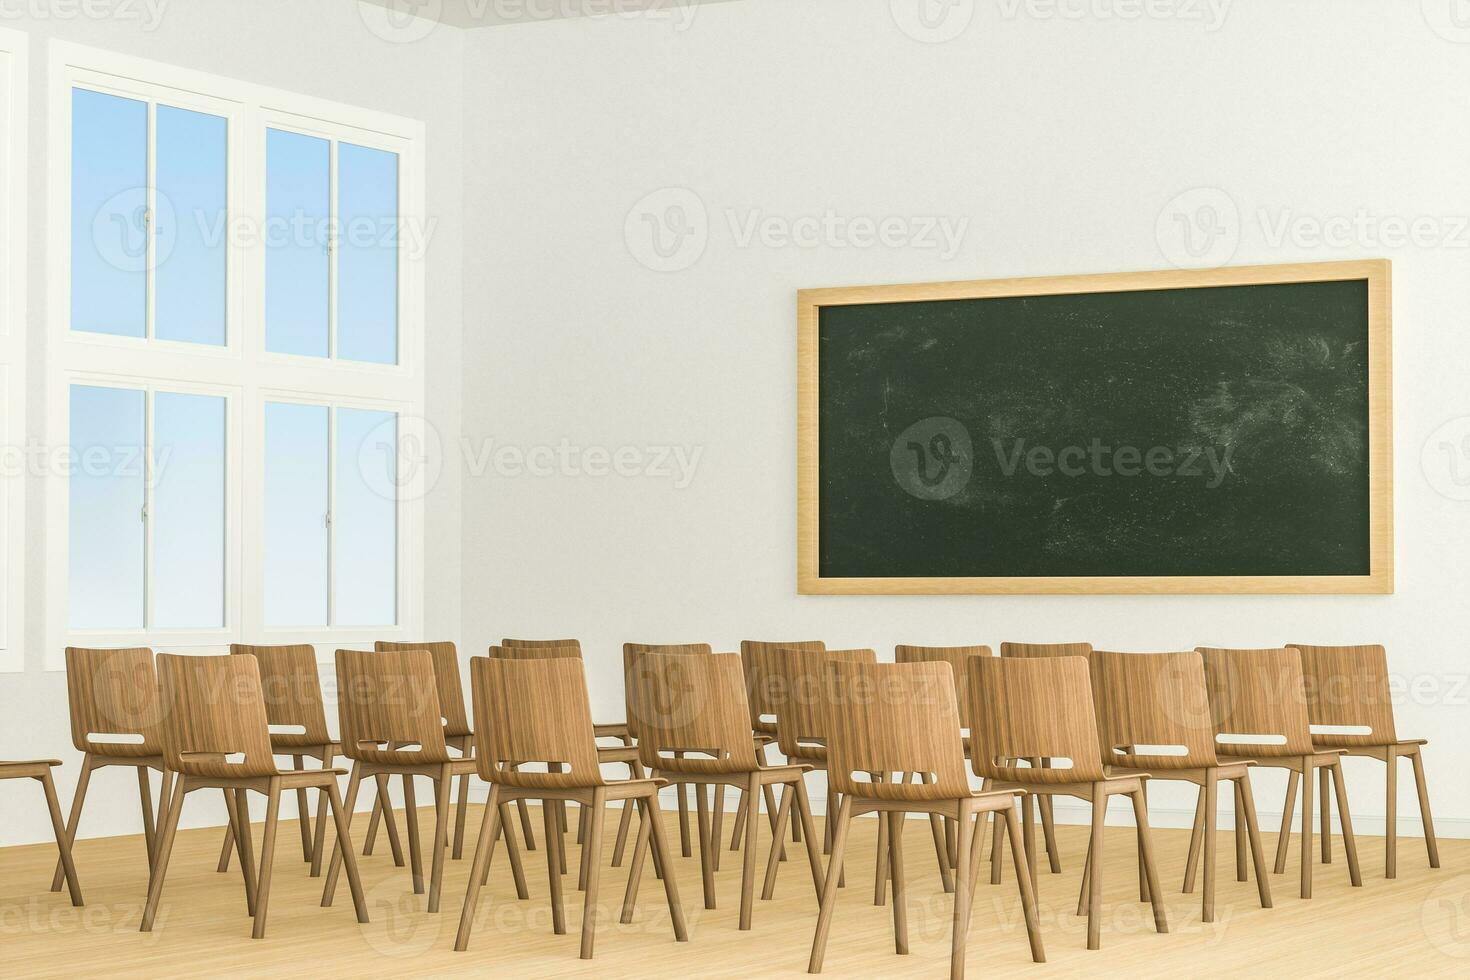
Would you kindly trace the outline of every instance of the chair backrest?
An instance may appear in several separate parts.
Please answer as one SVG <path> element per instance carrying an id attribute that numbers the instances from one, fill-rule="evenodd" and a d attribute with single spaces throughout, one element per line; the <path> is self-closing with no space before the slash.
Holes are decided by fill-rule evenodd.
<path id="1" fill-rule="evenodd" d="M 768 662 L 774 678 L 768 689 L 776 718 L 776 735 L 781 752 L 789 758 L 799 757 L 820 758 L 826 754 L 821 749 L 828 736 L 829 704 L 833 694 L 826 665 L 830 662 L 876 663 L 876 654 L 872 649 L 830 650 L 781 649 Z"/>
<path id="2" fill-rule="evenodd" d="M 1091 644 L 1083 642 L 1073 643 L 1030 643 L 1002 642 L 1001 647 L 1001 656 L 1019 658 L 1074 657 L 1088 657 L 1093 649 Z"/>
<path id="3" fill-rule="evenodd" d="M 710 645 L 701 643 L 675 644 L 647 644 L 627 642 L 623 644 L 623 659 L 625 682 L 625 715 L 629 734 L 636 739 L 640 737 L 640 723 L 645 711 L 635 703 L 640 691 L 639 678 L 642 658 L 648 654 L 682 656 L 707 656 L 713 653 Z"/>
<path id="4" fill-rule="evenodd" d="M 156 661 L 161 697 L 166 710 L 163 725 L 164 756 L 169 769 L 185 775 L 208 778 L 265 777 L 277 775 L 258 663 L 254 657 L 228 656 L 190 656 L 159 654 Z"/>
<path id="5" fill-rule="evenodd" d="M 1397 741 L 1385 648 L 1381 645 L 1321 646 L 1292 643 L 1287 646 L 1300 652 L 1305 680 L 1310 723 L 1315 726 L 1368 728 L 1366 733 L 1342 733 L 1314 732 L 1312 737 L 1315 744 L 1334 747 L 1389 744 Z"/>
<path id="6" fill-rule="evenodd" d="M 665 771 L 722 773 L 752 772 L 757 766 L 749 719 L 742 664 L 737 654 L 702 655 L 645 653 L 638 660 L 636 672 L 629 675 L 637 691 L 630 701 L 629 726 L 633 729 L 636 710 L 639 754 L 645 767 Z M 694 753 L 675 759 L 674 752 Z"/>
<path id="7" fill-rule="evenodd" d="M 1217 765 L 1213 722 L 1201 655 L 1194 652 L 1143 654 L 1095 651 L 1089 659 L 1103 764 L 1156 769 L 1195 769 Z M 1170 752 L 1148 751 L 1167 748 Z"/>
<path id="8" fill-rule="evenodd" d="M 477 761 L 481 778 L 508 786 L 547 789 L 603 786 L 583 665 L 580 658 L 515 659 L 487 657 L 471 659 L 471 673 L 475 723 L 478 741 Z M 565 772 L 516 771 L 516 764 L 560 763 Z"/>
<path id="9" fill-rule="evenodd" d="M 582 652 L 579 644 L 574 639 L 558 643 L 552 642 L 538 642 L 532 646 L 516 646 L 508 645 L 492 646 L 488 648 L 488 656 L 493 659 L 528 660 L 571 659 L 582 660 Z"/>
<path id="10" fill-rule="evenodd" d="M 1216 736 L 1218 754 L 1253 757 L 1305 756 L 1313 752 L 1301 655 L 1296 649 L 1255 649 L 1196 648 L 1203 658 Z"/>
<path id="11" fill-rule="evenodd" d="M 264 646 L 258 645 L 230 644 L 230 654 L 236 656 L 252 656 L 257 663 L 268 721 L 271 726 L 298 728 L 302 730 L 270 733 L 273 744 L 283 746 L 319 746 L 333 741 L 328 731 L 321 686 L 314 647 L 309 644 Z"/>
<path id="12" fill-rule="evenodd" d="M 1003 657 L 970 659 L 972 712 L 978 724 L 972 731 L 971 765 L 976 776 L 1004 781 L 1047 784 L 1100 781 L 1104 778 L 1087 660 L 1081 657 L 1007 658 Z M 1015 760 L 1051 759 L 1051 767 L 1022 767 L 1012 764 Z M 1070 760 L 1070 769 L 1057 766 L 1060 760 Z"/>
<path id="13" fill-rule="evenodd" d="M 809 641 L 765 641 L 743 640 L 740 646 L 740 654 L 745 677 L 753 731 L 775 735 L 775 721 L 766 721 L 765 716 L 776 714 L 770 690 L 776 676 L 774 665 L 779 651 L 790 650 L 817 651 L 825 650 L 825 643 L 819 640 Z"/>
<path id="14" fill-rule="evenodd" d="M 825 667 L 831 696 L 825 703 L 829 783 L 837 792 L 884 800 L 918 801 L 970 797 L 952 667 L 947 660 L 887 664 L 829 659 Z M 882 774 L 882 781 L 871 781 L 870 773 Z"/>
<path id="15" fill-rule="evenodd" d="M 374 647 L 377 652 L 412 650 L 428 650 L 432 657 L 434 672 L 444 724 L 446 738 L 457 738 L 472 734 L 466 710 L 456 645 L 449 641 L 438 641 L 415 643 L 376 641 Z"/>
<path id="16" fill-rule="evenodd" d="M 442 764 L 451 760 L 445 744 L 443 720 L 431 654 L 427 650 L 381 651 L 337 650 L 336 657 L 341 738 L 344 755 L 354 760 L 394 764 Z"/>
<path id="17" fill-rule="evenodd" d="M 500 644 L 501 647 L 531 650 L 553 648 L 563 648 L 570 647 L 576 649 L 575 657 L 582 657 L 580 641 L 576 639 L 525 639 L 503 638 Z"/>
<path id="18" fill-rule="evenodd" d="M 70 717 L 74 747 L 81 752 L 111 757 L 134 758 L 156 756 L 163 753 L 162 734 L 158 728 L 163 718 L 152 651 L 148 648 L 98 649 L 68 647 L 65 651 Z M 108 740 L 106 735 L 131 739 L 127 742 Z"/>
<path id="19" fill-rule="evenodd" d="M 992 650 L 988 645 L 941 647 L 898 645 L 895 649 L 895 661 L 899 663 L 945 662 L 951 665 L 961 729 L 972 729 L 974 725 L 968 692 L 970 679 L 969 660 L 974 657 L 992 657 Z"/>

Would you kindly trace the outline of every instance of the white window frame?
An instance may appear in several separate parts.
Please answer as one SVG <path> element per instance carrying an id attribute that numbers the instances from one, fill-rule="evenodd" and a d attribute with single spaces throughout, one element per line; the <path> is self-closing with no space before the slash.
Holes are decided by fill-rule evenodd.
<path id="1" fill-rule="evenodd" d="M 28 35 L 11 29 L 0 28 L 0 159 L 0 279 L 0 315 L 4 315 L 0 335 L 0 441 L 8 453 L 0 483 L 0 517 L 5 543 L 0 552 L 0 672 L 24 672 L 24 583 L 26 579 L 25 485 L 29 468 L 25 464 L 25 404 L 27 309 L 26 281 L 29 250 L 27 218 Z"/>
<path id="2" fill-rule="evenodd" d="M 399 153 L 400 227 L 425 228 L 422 122 L 70 43 L 53 41 L 49 47 L 49 176 L 47 431 L 48 446 L 69 445 L 69 385 L 81 383 L 229 392 L 230 437 L 227 452 L 227 572 L 226 623 L 221 629 L 76 631 L 69 626 L 68 479 L 63 471 L 47 475 L 46 664 L 61 670 L 66 645 L 144 645 L 158 647 L 219 647 L 231 642 L 316 643 L 320 660 L 329 662 L 335 646 L 359 646 L 380 639 L 406 639 L 420 633 L 424 600 L 422 498 L 398 500 L 397 626 L 372 628 L 312 627 L 267 630 L 263 619 L 264 531 L 264 402 L 286 400 L 394 411 L 402 422 L 424 414 L 424 257 L 411 254 L 400 237 L 397 365 L 386 365 L 266 352 L 264 324 L 265 246 L 258 233 L 231 250 L 227 274 L 227 333 L 224 347 L 76 332 L 70 329 L 71 92 L 74 85 L 211 112 L 228 117 L 231 228 L 264 229 L 267 127 L 324 135 Z"/>

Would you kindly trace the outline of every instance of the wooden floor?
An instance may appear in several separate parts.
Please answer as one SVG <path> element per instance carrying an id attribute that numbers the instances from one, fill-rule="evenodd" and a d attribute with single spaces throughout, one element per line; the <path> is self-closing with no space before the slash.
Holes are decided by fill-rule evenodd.
<path id="1" fill-rule="evenodd" d="M 692 941 L 675 946 L 658 882 L 647 872 L 634 925 L 616 923 L 626 869 L 604 869 L 602 923 L 593 962 L 578 960 L 581 902 L 574 873 L 566 879 L 568 935 L 552 935 L 543 848 L 529 857 L 530 902 L 516 902 L 500 849 L 469 952 L 452 952 L 471 856 L 447 863 L 443 911 L 431 916 L 411 890 L 407 869 L 395 869 L 385 842 L 362 865 L 372 923 L 358 926 L 344 882 L 334 908 L 320 909 L 320 881 L 308 877 L 295 824 L 282 822 L 266 939 L 251 941 L 240 875 L 214 872 L 222 833 L 216 829 L 180 832 L 155 933 L 137 932 L 146 883 L 141 836 L 82 841 L 75 851 L 88 906 L 74 910 L 62 895 L 48 892 L 55 847 L 33 846 L 0 850 L 0 976 L 385 976 L 506 975 L 524 977 L 796 977 L 804 974 L 818 909 L 801 847 L 782 868 L 774 901 L 756 902 L 753 932 L 737 932 L 740 865 L 728 851 L 717 876 L 719 909 L 702 909 L 698 856 L 676 862 Z M 1169 900 L 1170 935 L 1157 935 L 1139 898 L 1131 828 L 1110 828 L 1106 836 L 1102 951 L 1085 950 L 1085 920 L 1074 915 L 1087 829 L 1058 827 L 1064 874 L 1041 874 L 1039 899 L 1048 963 L 1031 963 L 1009 867 L 1002 886 L 980 885 L 969 943 L 970 975 L 1038 978 L 1123 973 L 1139 976 L 1467 976 L 1470 966 L 1470 842 L 1442 841 L 1443 869 L 1429 871 L 1420 840 L 1400 840 L 1399 879 L 1382 878 L 1383 840 L 1360 837 L 1365 887 L 1350 889 L 1339 845 L 1335 864 L 1317 869 L 1315 899 L 1298 900 L 1296 850 L 1285 875 L 1271 877 L 1275 909 L 1258 909 L 1255 885 L 1235 882 L 1233 845 L 1220 834 L 1218 921 L 1203 925 L 1197 899 L 1179 894 L 1188 832 L 1156 829 L 1155 846 Z M 911 821 L 905 834 L 911 954 L 893 954 L 890 910 L 872 905 L 875 820 L 854 823 L 846 888 L 841 892 L 824 974 L 835 977 L 940 977 L 947 972 L 951 900 L 940 890 L 928 825 Z M 420 821 L 427 851 L 433 811 L 425 810 Z M 677 820 L 669 813 L 665 823 L 677 848 Z M 471 815 L 470 842 L 480 819 L 478 807 Z M 569 838 L 570 866 L 576 869 L 576 848 Z M 609 820 L 607 854 L 617 821 Z M 1269 858 L 1275 835 L 1265 835 Z"/>

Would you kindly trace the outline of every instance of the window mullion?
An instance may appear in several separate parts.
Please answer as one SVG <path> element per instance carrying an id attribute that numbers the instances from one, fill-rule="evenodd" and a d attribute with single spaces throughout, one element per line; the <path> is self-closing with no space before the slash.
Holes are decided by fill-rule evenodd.
<path id="1" fill-rule="evenodd" d="M 338 154 L 339 141 L 332 138 L 329 143 L 328 205 L 327 234 L 328 264 L 328 325 L 329 331 L 328 360 L 335 360 L 338 355 L 338 266 L 340 246 L 338 228 L 340 205 Z"/>
<path id="2" fill-rule="evenodd" d="M 149 101 L 147 105 L 145 144 L 146 161 L 145 166 L 146 180 L 144 226 L 143 230 L 145 250 L 145 339 L 151 341 L 155 335 L 157 230 L 156 226 L 157 204 L 157 102 Z"/>
<path id="3" fill-rule="evenodd" d="M 153 537 L 154 518 L 153 509 L 153 489 L 154 403 L 155 389 L 149 387 L 144 394 L 144 423 L 142 461 L 143 483 L 143 509 L 140 517 L 143 523 L 143 560 L 142 575 L 143 621 L 145 630 L 152 628 L 154 620 L 152 599 Z"/>
<path id="4" fill-rule="evenodd" d="M 327 408 L 328 426 L 327 451 L 327 582 L 327 627 L 336 626 L 335 582 L 336 578 L 335 559 L 336 517 L 336 477 L 337 407 L 330 404 Z"/>

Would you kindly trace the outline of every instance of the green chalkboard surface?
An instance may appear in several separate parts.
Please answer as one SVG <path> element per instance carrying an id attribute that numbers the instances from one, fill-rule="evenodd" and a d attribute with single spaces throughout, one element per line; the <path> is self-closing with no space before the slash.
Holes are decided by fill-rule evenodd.
<path id="1" fill-rule="evenodd" d="M 1374 330 L 1369 276 L 1335 279 L 923 300 L 816 303 L 816 576 L 820 580 L 1168 579 L 1183 592 L 1189 579 L 1212 580 L 1206 591 L 1228 591 L 1229 579 L 1278 579 L 1287 591 L 1333 591 L 1330 580 L 1375 581 L 1375 494 Z"/>

